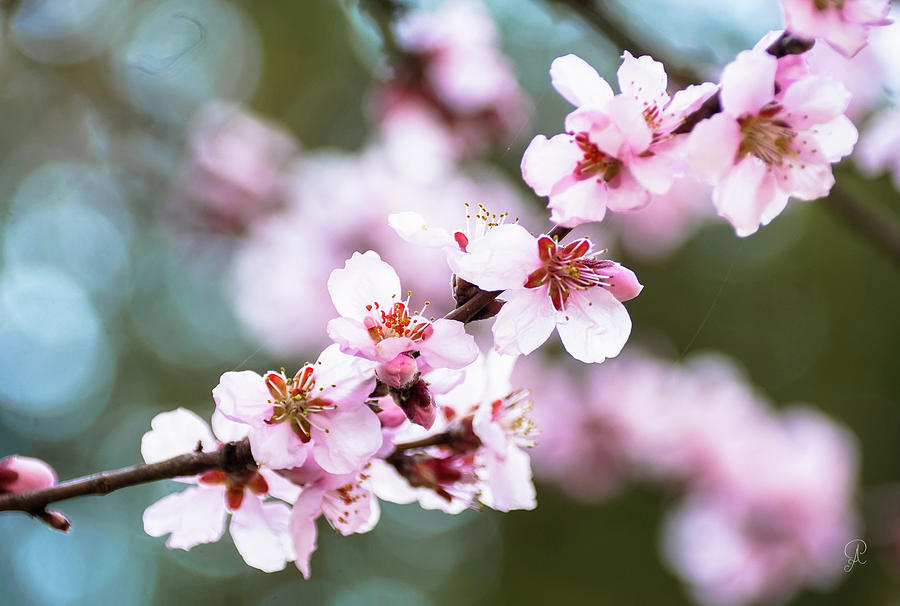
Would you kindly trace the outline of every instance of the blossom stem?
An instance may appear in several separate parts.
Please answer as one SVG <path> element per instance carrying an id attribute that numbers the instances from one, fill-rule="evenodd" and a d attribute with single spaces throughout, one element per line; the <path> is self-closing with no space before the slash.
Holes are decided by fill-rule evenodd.
<path id="1" fill-rule="evenodd" d="M 0 495 L 0 511 L 22 511 L 38 516 L 48 504 L 80 496 L 93 495 L 103 495 L 125 487 L 183 476 L 193 476 L 212 469 L 220 469 L 227 472 L 256 468 L 248 439 L 235 442 L 230 442 L 213 452 L 196 452 L 184 454 L 156 463 L 137 465 L 99 473 L 72 480 L 41 490 Z"/>
<path id="2" fill-rule="evenodd" d="M 416 450 L 432 446 L 446 445 L 451 439 L 451 435 L 448 431 L 414 441 L 405 443 L 396 444 L 393 452 L 387 458 L 389 459 L 394 456 L 404 453 L 411 450 Z"/>

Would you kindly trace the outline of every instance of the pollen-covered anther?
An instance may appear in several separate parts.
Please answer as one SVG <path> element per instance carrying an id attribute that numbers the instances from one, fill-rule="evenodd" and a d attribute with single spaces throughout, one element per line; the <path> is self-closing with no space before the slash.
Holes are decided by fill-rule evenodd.
<path id="1" fill-rule="evenodd" d="M 785 156 L 797 155 L 791 146 L 798 133 L 777 116 L 783 108 L 779 105 L 774 103 L 766 106 L 757 114 L 745 116 L 738 119 L 742 137 L 738 152 L 738 157 L 742 158 L 748 154 L 752 154 L 769 166 L 780 166 L 784 161 Z"/>
<path id="2" fill-rule="evenodd" d="M 310 429 L 313 425 L 310 419 L 310 415 L 327 410 L 334 410 L 337 406 L 325 399 L 312 395 L 316 391 L 321 392 L 322 388 L 316 390 L 315 367 L 311 364 L 306 364 L 298 371 L 290 381 L 285 380 L 284 372 L 278 373 L 271 371 L 265 375 L 265 381 L 270 393 L 273 397 L 272 405 L 273 409 L 272 416 L 265 422 L 270 425 L 285 422 L 289 422 L 294 431 L 303 442 L 309 441 Z"/>
<path id="3" fill-rule="evenodd" d="M 567 300 L 573 290 L 585 290 L 597 286 L 608 287 L 610 276 L 603 270 L 613 264 L 609 261 L 599 260 L 594 257 L 604 251 L 591 252 L 592 244 L 587 238 L 579 239 L 561 248 L 556 241 L 545 235 L 538 238 L 538 254 L 544 265 L 530 274 L 524 284 L 525 288 L 537 288 L 549 284 L 549 295 L 557 311 L 563 311 Z"/>
<path id="4" fill-rule="evenodd" d="M 377 301 L 365 308 L 371 313 L 363 319 L 363 323 L 373 341 L 379 342 L 387 338 L 398 337 L 405 337 L 415 341 L 420 341 L 429 337 L 433 332 L 431 322 L 424 318 L 424 313 L 430 302 L 426 302 L 421 310 L 410 314 L 407 300 L 393 303 L 388 311 L 381 308 Z"/>
<path id="5" fill-rule="evenodd" d="M 580 180 L 596 176 L 603 181 L 610 181 L 618 174 L 622 166 L 622 161 L 601 151 L 597 145 L 591 142 L 587 132 L 573 133 L 575 142 L 583 154 L 583 159 L 578 161 L 574 173 Z"/>

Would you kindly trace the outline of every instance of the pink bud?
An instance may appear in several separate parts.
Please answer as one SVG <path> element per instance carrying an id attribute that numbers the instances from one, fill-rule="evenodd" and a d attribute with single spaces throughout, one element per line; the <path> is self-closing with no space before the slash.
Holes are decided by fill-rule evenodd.
<path id="1" fill-rule="evenodd" d="M 615 262 L 610 262 L 609 266 L 605 266 L 601 271 L 610 277 L 606 281 L 606 288 L 620 301 L 627 301 L 636 297 L 641 292 L 643 288 L 633 271 Z"/>
<path id="2" fill-rule="evenodd" d="M 0 492 L 19 493 L 48 488 L 57 484 L 57 478 L 53 469 L 45 462 L 35 458 L 13 455 L 0 459 Z"/>
<path id="3" fill-rule="evenodd" d="M 65 533 L 69 531 L 71 527 L 71 523 L 67 516 L 58 511 L 52 510 L 45 510 L 35 514 L 38 518 L 51 527 L 57 530 Z"/>
<path id="4" fill-rule="evenodd" d="M 396 402 L 403 410 L 410 421 L 423 427 L 429 430 L 435 421 L 437 408 L 434 403 L 428 384 L 420 380 L 409 388 L 405 389 L 400 392 L 394 392 Z"/>
<path id="5" fill-rule="evenodd" d="M 381 423 L 382 427 L 393 428 L 398 427 L 406 421 L 406 414 L 403 409 L 397 405 L 389 398 L 383 398 L 377 402 L 381 410 L 377 415 Z"/>
<path id="6" fill-rule="evenodd" d="M 379 380 L 391 387 L 400 388 L 408 385 L 415 379 L 418 372 L 418 367 L 415 359 L 406 353 L 401 353 L 389 362 L 379 364 L 376 370 L 376 375 Z"/>

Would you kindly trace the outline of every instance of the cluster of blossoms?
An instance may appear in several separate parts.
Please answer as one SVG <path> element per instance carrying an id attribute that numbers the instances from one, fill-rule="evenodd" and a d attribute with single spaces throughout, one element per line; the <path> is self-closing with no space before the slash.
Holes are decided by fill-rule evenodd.
<path id="1" fill-rule="evenodd" d="M 633 481 L 656 483 L 680 497 L 664 523 L 663 552 L 671 568 L 688 582 L 700 603 L 718 606 L 781 602 L 803 586 L 826 587 L 837 580 L 846 561 L 841 557 L 845 543 L 859 532 L 854 502 L 858 457 L 854 439 L 844 428 L 811 408 L 796 406 L 777 412 L 751 388 L 728 360 L 711 355 L 697 356 L 678 366 L 633 350 L 615 360 L 594 369 L 581 381 L 560 370 L 547 372 L 539 361 L 544 379 L 533 395 L 542 404 L 533 415 L 542 428 L 541 442 L 533 451 L 535 473 L 581 501 L 594 502 L 611 496 Z M 517 369 L 524 374 L 535 371 L 529 359 Z"/>

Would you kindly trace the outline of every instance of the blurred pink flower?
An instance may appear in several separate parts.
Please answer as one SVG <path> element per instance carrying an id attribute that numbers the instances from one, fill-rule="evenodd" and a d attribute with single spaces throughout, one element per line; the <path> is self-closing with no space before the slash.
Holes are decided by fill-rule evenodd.
<path id="1" fill-rule="evenodd" d="M 805 200 L 812 200 L 828 194 L 834 182 L 830 164 L 850 153 L 857 138 L 856 129 L 843 113 L 849 100 L 849 93 L 837 82 L 818 76 L 811 76 L 797 80 L 784 89 L 776 91 L 775 82 L 778 61 L 763 51 L 744 51 L 724 69 L 722 76 L 722 112 L 696 125 L 688 138 L 687 152 L 696 174 L 714 183 L 713 200 L 720 215 L 729 220 L 740 237 L 749 235 L 781 213 L 791 196 Z"/>
<path id="2" fill-rule="evenodd" d="M 873 176 L 886 172 L 891 174 L 895 188 L 900 189 L 900 108 L 895 106 L 878 112 L 866 123 L 854 156 L 854 160 L 859 168 L 866 173 Z"/>
<path id="3" fill-rule="evenodd" d="M 838 51 L 847 56 L 853 56 L 865 46 L 871 27 L 886 25 L 892 22 L 887 17 L 890 10 L 890 0 L 843 0 L 839 1 L 827 0 L 782 0 L 781 4 L 787 30 L 804 37 L 815 38 L 822 38 Z"/>
<path id="4" fill-rule="evenodd" d="M 573 54 L 554 59 L 550 71 L 553 87 L 577 108 L 566 119 L 566 132 L 548 139 L 542 135 L 536 136 L 525 151 L 521 165 L 523 178 L 538 196 L 549 196 L 550 219 L 558 224 L 570 227 L 604 218 L 607 208 L 615 212 L 634 211 L 649 204 L 653 194 L 665 194 L 681 171 L 674 132 L 685 117 L 716 91 L 712 83 L 689 87 L 670 98 L 667 92 L 667 78 L 662 64 L 646 56 L 635 58 L 626 51 L 617 75 L 622 94 L 614 95 L 610 86 L 592 67 Z"/>
<path id="5" fill-rule="evenodd" d="M 57 484 L 57 476 L 52 467 L 40 459 L 17 455 L 10 455 L 0 459 L 0 494 L 7 493 L 19 493 L 45 489 Z"/>
<path id="6" fill-rule="evenodd" d="M 182 181 L 185 192 L 198 207 L 206 222 L 215 228 L 238 232 L 244 231 L 250 222 L 262 214 L 270 212 L 283 202 L 283 187 L 284 171 L 297 152 L 297 147 L 292 138 L 277 126 L 264 122 L 240 107 L 220 102 L 216 102 L 202 108 L 195 118 L 189 134 L 189 153 Z"/>
<path id="7" fill-rule="evenodd" d="M 399 46 L 408 54 L 394 79 L 374 95 L 373 110 L 387 140 L 404 133 L 404 125 L 411 119 L 429 133 L 445 140 L 440 147 L 455 158 L 482 151 L 487 142 L 504 142 L 524 126 L 530 112 L 530 103 L 518 84 L 511 63 L 500 53 L 495 26 L 487 10 L 480 2 L 459 0 L 444 3 L 434 12 L 414 12 L 399 23 L 397 29 Z"/>
<path id="8" fill-rule="evenodd" d="M 802 587 L 810 586 L 826 588 L 837 580 L 845 563 L 842 552 L 846 543 L 858 535 L 857 523 L 853 508 L 857 458 L 854 441 L 847 432 L 819 413 L 809 409 L 791 409 L 779 418 L 768 433 L 756 433 L 760 446 L 753 457 L 733 458 L 730 481 L 710 490 L 695 491 L 668 520 L 665 532 L 664 551 L 671 567 L 687 580 L 701 603 L 718 606 L 782 602 Z"/>
<path id="9" fill-rule="evenodd" d="M 263 377 L 252 371 L 226 372 L 212 392 L 218 411 L 227 418 L 250 426 L 249 437 L 254 458 L 259 463 L 278 469 L 299 467 L 311 453 L 317 464 L 330 473 L 345 474 L 360 468 L 381 446 L 380 424 L 376 415 L 364 402 L 375 386 L 373 365 L 368 361 L 341 353 L 335 344 L 322 352 L 315 364 L 307 364 L 289 381 L 282 373 L 270 372 Z"/>
<path id="10" fill-rule="evenodd" d="M 157 537 L 169 534 L 166 544 L 167 548 L 188 550 L 199 544 L 218 541 L 223 534 L 228 511 L 232 514 L 229 530 L 235 546 L 247 564 L 266 572 L 272 572 L 283 569 L 287 562 L 294 560 L 294 551 L 287 531 L 290 508 L 283 501 L 293 502 L 300 490 L 268 469 L 248 470 L 244 472 L 226 474 L 219 470 L 212 470 L 195 477 L 176 479 L 195 486 L 163 498 L 146 509 L 143 516 L 144 529 L 149 535 Z M 141 451 L 145 462 L 151 463 L 196 450 L 199 444 L 205 453 L 217 449 L 217 442 L 206 422 L 189 410 L 181 408 L 155 416 L 151 423 L 151 431 L 142 436 Z M 238 439 L 246 434 L 250 427 L 229 421 L 216 413 L 212 419 L 216 434 L 223 441 Z M 282 501 L 267 501 L 267 495 Z"/>

